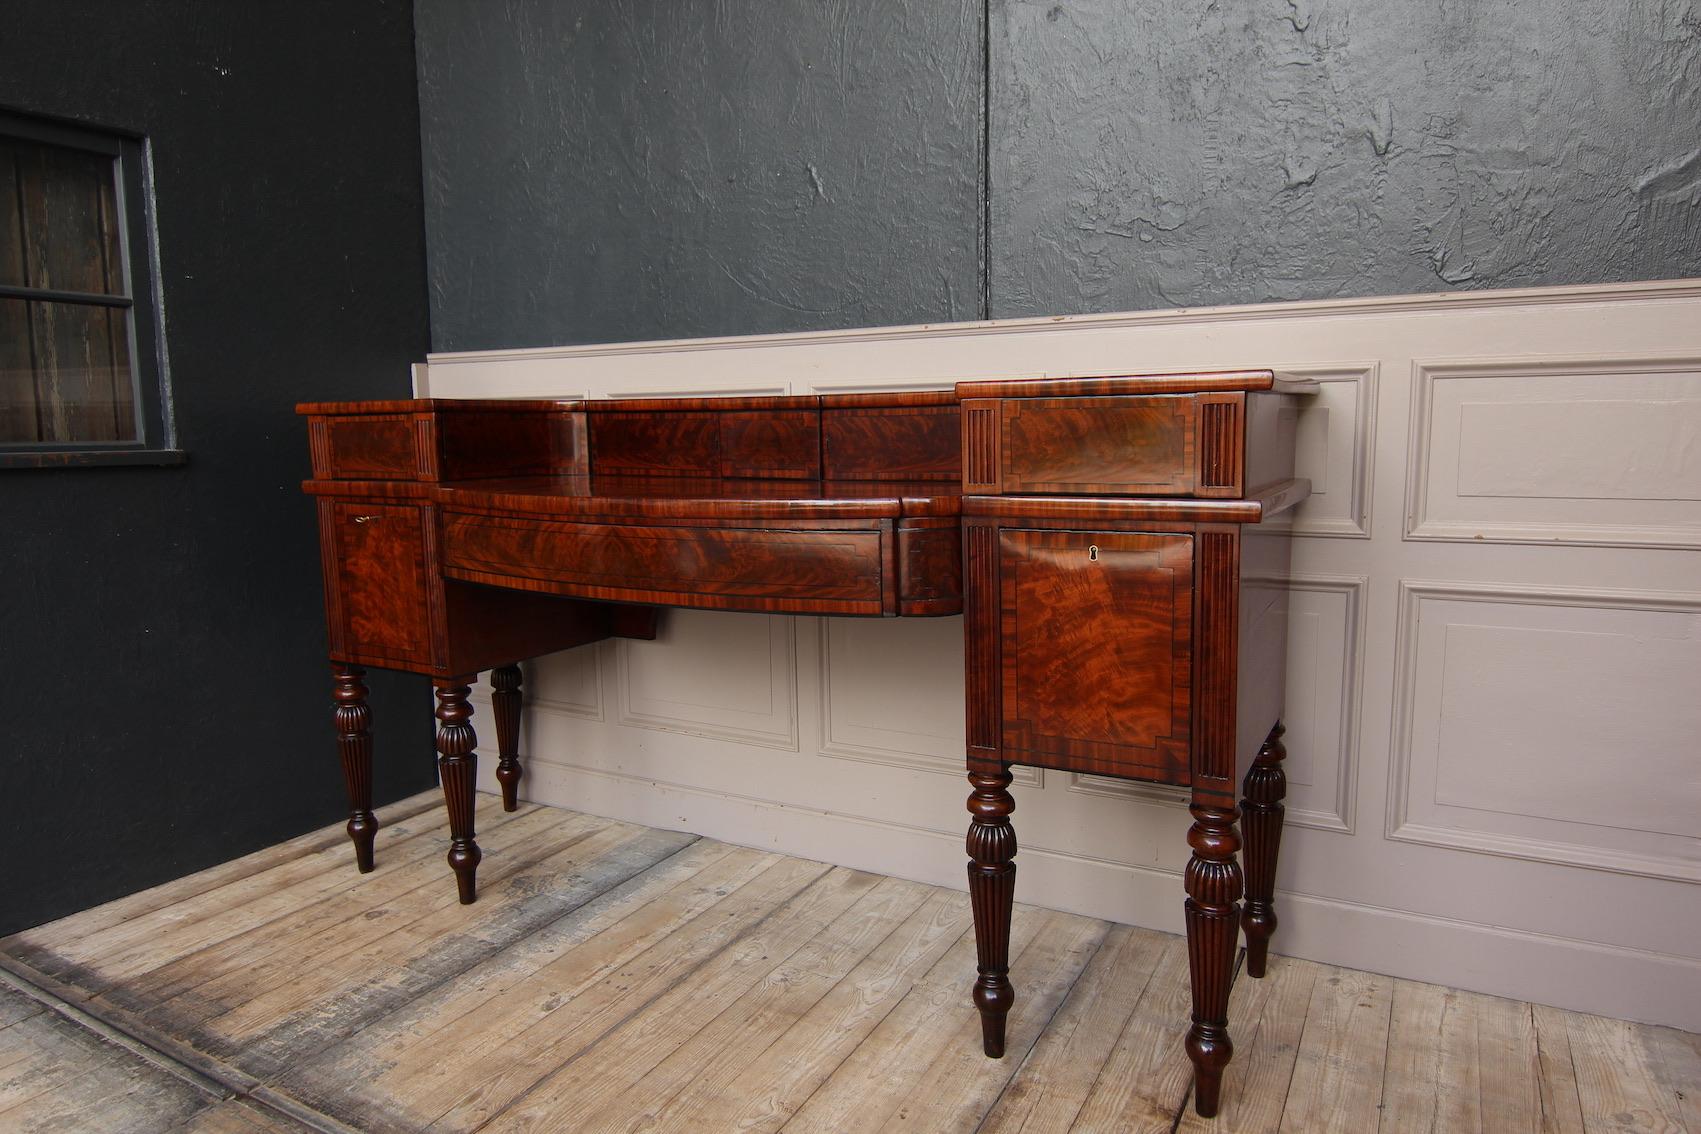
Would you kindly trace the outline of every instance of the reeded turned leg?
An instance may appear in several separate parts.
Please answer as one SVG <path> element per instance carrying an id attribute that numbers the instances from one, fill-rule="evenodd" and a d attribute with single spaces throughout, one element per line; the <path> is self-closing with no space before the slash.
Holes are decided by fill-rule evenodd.
<path id="1" fill-rule="evenodd" d="M 1281 765 L 1287 753 L 1281 739 L 1286 729 L 1278 722 L 1260 749 L 1246 776 L 1242 801 L 1246 892 L 1242 921 L 1246 939 L 1246 973 L 1256 979 L 1265 976 L 1268 944 L 1279 923 L 1273 903 L 1275 877 L 1284 818 L 1285 774 Z"/>
<path id="2" fill-rule="evenodd" d="M 334 685 L 333 698 L 338 747 L 350 808 L 346 830 L 354 846 L 358 870 L 363 873 L 374 870 L 374 841 L 378 825 L 372 810 L 372 738 L 369 730 L 371 714 L 367 701 L 368 690 L 362 680 L 366 671 L 358 666 L 333 665 Z"/>
<path id="3" fill-rule="evenodd" d="M 460 903 L 471 904 L 476 898 L 476 870 L 482 856 L 474 837 L 474 800 L 476 769 L 476 736 L 470 721 L 472 709 L 468 699 L 470 688 L 461 677 L 433 680 L 437 699 L 436 719 L 440 722 L 436 742 L 439 759 L 439 772 L 450 822 L 451 844 L 447 859 L 456 876 Z"/>
<path id="4" fill-rule="evenodd" d="M 1194 853 L 1185 871 L 1186 892 L 1185 915 L 1189 953 L 1193 1011 L 1185 1048 L 1195 1070 L 1195 1108 L 1200 1117 L 1213 1117 L 1217 1111 L 1222 1072 L 1234 1054 L 1227 1028 L 1227 1008 L 1239 929 L 1239 901 L 1244 883 L 1236 854 L 1240 845 L 1235 807 L 1220 808 L 1196 805 L 1190 809 L 1194 820 L 1187 839 Z"/>
<path id="5" fill-rule="evenodd" d="M 511 813 L 517 809 L 517 788 L 523 773 L 518 756 L 519 733 L 522 707 L 521 670 L 517 664 L 491 670 L 490 676 L 492 711 L 495 722 L 499 760 L 494 774 L 501 787 L 504 810 Z"/>
<path id="6" fill-rule="evenodd" d="M 1008 952 L 1015 874 L 1016 837 L 1009 818 L 1015 803 L 1007 789 L 1013 778 L 1007 768 L 994 773 L 970 772 L 968 777 L 973 788 L 967 804 L 972 820 L 967 834 L 968 882 L 975 927 L 979 975 L 973 990 L 973 1000 L 981 1015 L 984 1054 L 996 1059 L 1004 1055 L 1006 1017 L 1015 999 L 1008 976 Z"/>

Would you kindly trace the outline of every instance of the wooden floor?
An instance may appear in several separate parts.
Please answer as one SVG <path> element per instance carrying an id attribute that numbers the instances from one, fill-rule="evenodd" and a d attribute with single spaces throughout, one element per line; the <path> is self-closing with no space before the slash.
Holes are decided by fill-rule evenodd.
<path id="1" fill-rule="evenodd" d="M 1267 979 L 1237 981 L 1231 1004 L 1237 1055 L 1226 1076 L 1222 1117 L 1205 1123 L 1188 1111 L 1189 1067 L 1179 1045 L 1188 1007 L 1185 946 L 1179 938 L 1030 907 L 1017 907 L 1011 945 L 1018 996 L 1005 1060 L 984 1059 L 968 994 L 975 954 L 965 894 L 530 804 L 510 816 L 480 797 L 481 900 L 470 908 L 456 904 L 439 800 L 425 795 L 386 809 L 375 873 L 359 876 L 339 826 L 0 941 L 0 1130 L 389 1131 L 1161 1131 L 1701 1131 L 1699 1037 L 1274 956 Z"/>

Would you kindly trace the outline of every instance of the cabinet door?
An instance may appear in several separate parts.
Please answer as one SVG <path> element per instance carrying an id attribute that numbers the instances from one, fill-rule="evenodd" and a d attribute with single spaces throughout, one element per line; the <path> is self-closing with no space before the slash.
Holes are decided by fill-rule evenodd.
<path id="1" fill-rule="evenodd" d="M 426 571 L 425 535 L 430 511 L 420 506 L 350 501 L 321 502 L 332 652 L 352 660 L 429 662 L 431 653 L 428 616 L 429 598 Z"/>
<path id="2" fill-rule="evenodd" d="M 1014 762 L 1178 784 L 1187 784 L 1192 656 L 1193 537 L 1186 534 L 1002 529 L 999 538 L 1003 758 Z"/>

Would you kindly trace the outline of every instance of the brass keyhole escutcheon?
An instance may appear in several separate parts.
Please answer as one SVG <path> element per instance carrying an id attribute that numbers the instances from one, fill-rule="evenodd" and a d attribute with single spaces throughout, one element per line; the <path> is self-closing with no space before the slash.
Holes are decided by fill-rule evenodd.
<path id="1" fill-rule="evenodd" d="M 1089 561 L 1093 562 L 1097 562 L 1099 558 L 1099 549 L 1097 545 L 1090 545 L 1088 550 L 1089 554 Z"/>

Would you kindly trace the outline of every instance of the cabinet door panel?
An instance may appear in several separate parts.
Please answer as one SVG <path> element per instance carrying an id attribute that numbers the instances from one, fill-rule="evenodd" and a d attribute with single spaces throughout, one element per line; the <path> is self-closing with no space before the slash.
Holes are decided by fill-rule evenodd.
<path id="1" fill-rule="evenodd" d="M 1002 743 L 1005 759 L 1078 771 L 1187 784 L 1191 670 L 1193 540 L 1191 535 L 1007 529 L 1000 531 L 1002 694 Z"/>
<path id="2" fill-rule="evenodd" d="M 417 506 L 340 501 L 330 506 L 330 525 L 335 548 L 335 592 L 333 636 L 343 654 L 416 661 L 429 659 L 428 600 L 425 566 L 425 534 L 426 510 Z"/>

